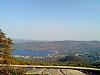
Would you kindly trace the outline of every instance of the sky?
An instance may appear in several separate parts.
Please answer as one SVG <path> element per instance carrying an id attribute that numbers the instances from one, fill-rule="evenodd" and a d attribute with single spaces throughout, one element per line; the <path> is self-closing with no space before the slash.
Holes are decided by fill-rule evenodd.
<path id="1" fill-rule="evenodd" d="M 7 36 L 14 39 L 23 39 L 40 40 L 52 40 L 50 41 L 57 40 L 100 40 L 100 0 L 0 0 L 0 29 L 2 29 L 6 34 L 7 32 Z"/>

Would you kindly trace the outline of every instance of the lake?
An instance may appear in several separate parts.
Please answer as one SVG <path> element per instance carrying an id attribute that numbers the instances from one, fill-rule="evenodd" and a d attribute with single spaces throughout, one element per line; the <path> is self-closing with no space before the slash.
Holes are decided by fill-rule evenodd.
<path id="1" fill-rule="evenodd" d="M 13 55 L 17 55 L 26 56 L 46 56 L 50 53 L 48 52 L 36 52 L 29 50 L 14 50 L 13 53 Z"/>

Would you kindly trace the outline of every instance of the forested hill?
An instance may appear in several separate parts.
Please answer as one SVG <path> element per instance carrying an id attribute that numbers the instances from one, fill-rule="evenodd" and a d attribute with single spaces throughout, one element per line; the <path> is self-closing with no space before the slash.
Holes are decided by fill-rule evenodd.
<path id="1" fill-rule="evenodd" d="M 30 42 L 26 41 L 28 42 L 21 42 L 15 43 L 15 44 L 14 48 L 20 50 L 26 50 L 41 51 L 54 51 L 63 52 L 67 51 L 80 52 L 80 51 L 83 52 L 81 51 L 85 52 L 83 51 L 92 52 L 100 52 L 100 41 L 50 41 L 52 42 L 45 41 L 37 42 L 39 41 L 35 42 L 34 41 L 32 42 L 28 41 Z"/>

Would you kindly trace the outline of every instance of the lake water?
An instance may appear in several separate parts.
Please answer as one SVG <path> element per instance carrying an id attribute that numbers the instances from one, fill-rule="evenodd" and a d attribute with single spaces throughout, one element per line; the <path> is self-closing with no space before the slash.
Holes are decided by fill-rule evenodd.
<path id="1" fill-rule="evenodd" d="M 50 53 L 48 52 L 36 52 L 29 50 L 14 50 L 13 53 L 13 55 L 17 55 L 26 56 L 46 56 Z"/>

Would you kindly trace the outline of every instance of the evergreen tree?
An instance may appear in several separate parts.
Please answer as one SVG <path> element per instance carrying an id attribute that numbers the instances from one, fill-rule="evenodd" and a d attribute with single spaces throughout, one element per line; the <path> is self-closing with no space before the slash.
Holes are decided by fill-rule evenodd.
<path id="1" fill-rule="evenodd" d="M 0 58 L 2 59 L 2 63 L 5 64 L 9 64 L 8 59 L 13 49 L 12 50 L 13 41 L 9 38 L 5 36 L 7 35 L 3 32 L 2 31 L 0 28 Z"/>

